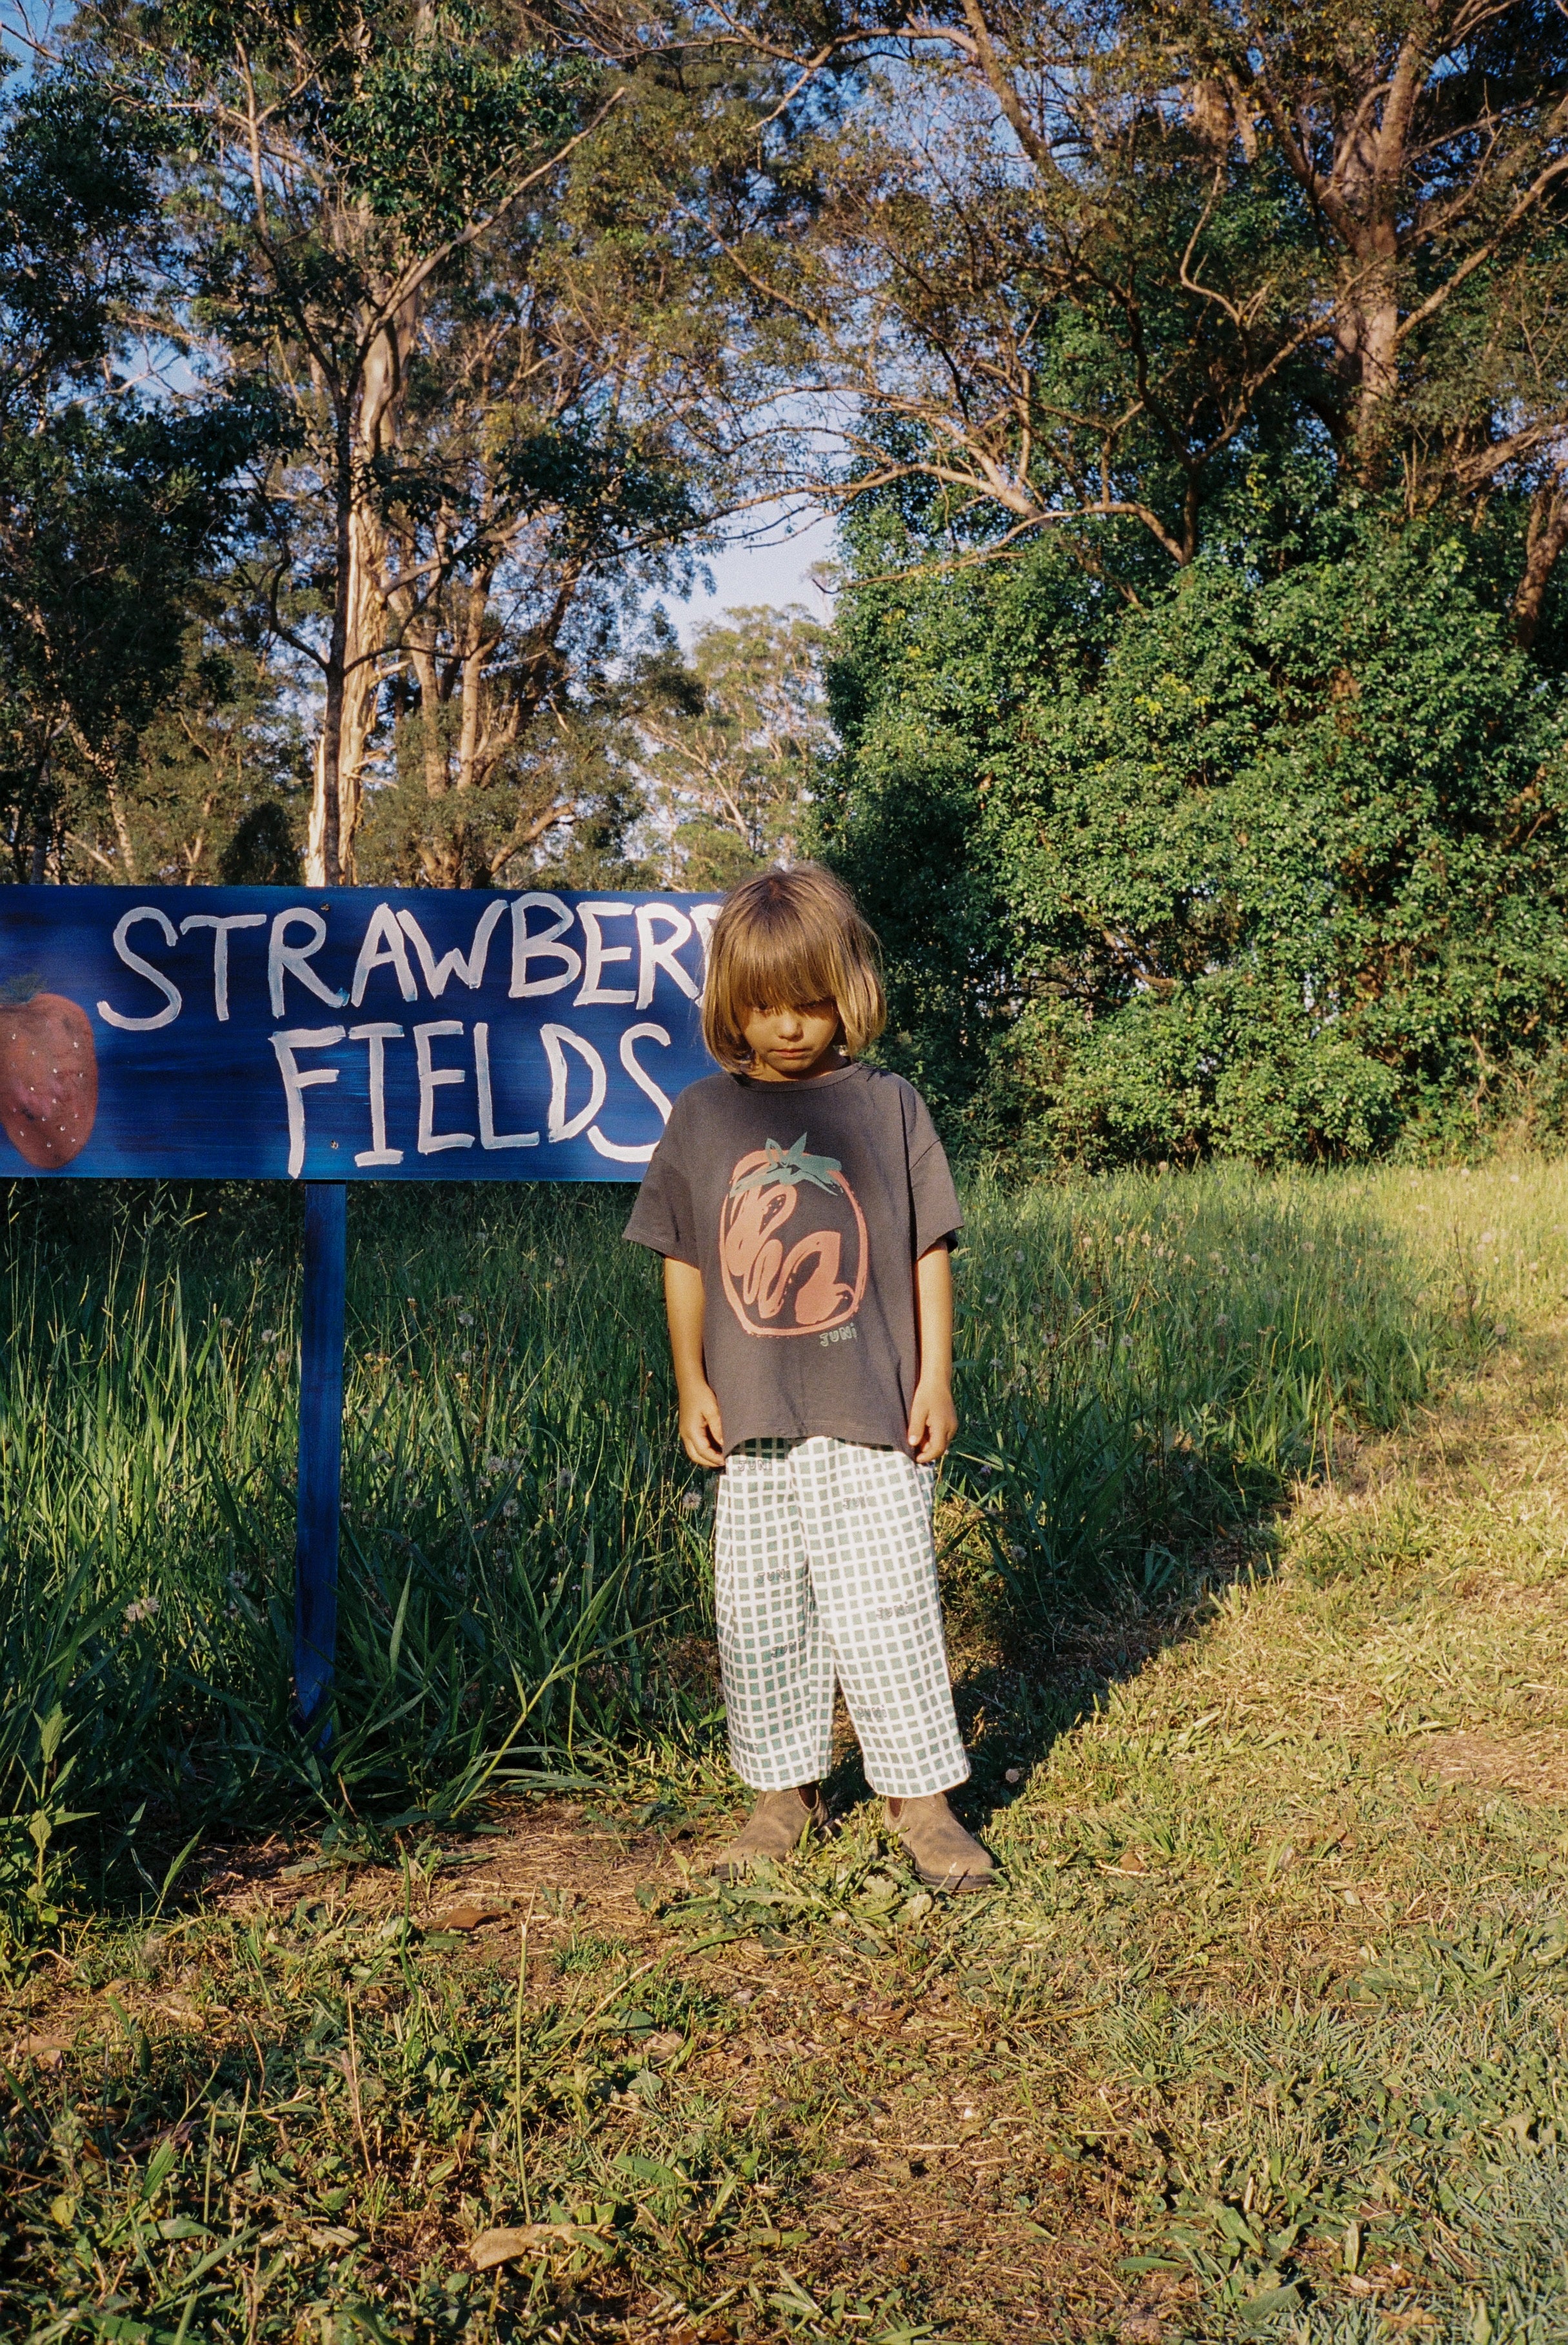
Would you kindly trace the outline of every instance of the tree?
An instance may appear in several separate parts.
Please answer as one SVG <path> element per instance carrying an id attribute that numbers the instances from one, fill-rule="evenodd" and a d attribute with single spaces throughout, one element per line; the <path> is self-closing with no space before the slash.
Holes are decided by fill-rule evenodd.
<path id="1" fill-rule="evenodd" d="M 1513 586 L 1515 625 L 1528 636 L 1567 533 L 1568 360 L 1563 193 L 1568 182 L 1568 21 L 1543 0 L 1303 0 L 1285 11 L 1246 0 L 956 0 L 914 15 L 840 22 L 830 46 L 867 61 L 873 100 L 816 153 L 825 193 L 814 233 L 790 247 L 724 243 L 764 310 L 792 325 L 787 360 L 850 456 L 848 474 L 815 473 L 824 494 L 926 484 L 941 500 L 933 558 L 982 560 L 1048 533 L 1131 604 L 1199 557 L 1215 510 L 1265 448 L 1317 449 L 1341 483 L 1415 513 L 1509 489 L 1522 496 Z M 780 36 L 759 16 L 752 36 L 776 52 Z"/>
<path id="2" fill-rule="evenodd" d="M 0 123 L 5 193 L 0 217 L 0 755 L 6 842 L 17 878 L 60 877 L 65 826 L 106 814 L 119 823 L 138 741 L 183 660 L 189 597 L 235 522 L 233 482 L 265 422 L 245 398 L 198 397 L 174 407 L 145 396 L 130 373 L 147 282 L 157 268 L 157 128 L 119 105 L 104 86 L 71 72 L 43 76 L 13 98 Z"/>
<path id="3" fill-rule="evenodd" d="M 614 100 L 611 92 L 592 100 L 579 66 L 561 56 L 504 54 L 494 25 L 461 2 L 436 11 L 343 0 L 288 8 L 262 0 L 144 6 L 115 0 L 83 22 L 88 56 L 157 119 L 180 122 L 185 151 L 166 188 L 166 209 L 187 240 L 186 303 L 171 302 L 166 323 L 213 364 L 265 381 L 287 428 L 288 458 L 274 464 L 254 516 L 274 630 L 322 680 L 308 871 L 324 885 L 352 876 L 365 749 L 379 694 L 389 472 L 395 472 L 401 391 L 426 305 L 443 273 L 502 227 Z M 424 600 L 441 582 L 425 577 L 412 590 Z"/>
<path id="4" fill-rule="evenodd" d="M 741 607 L 696 631 L 689 665 L 658 658 L 644 665 L 633 725 L 639 746 L 638 764 L 646 799 L 645 849 L 667 886 L 723 887 L 764 863 L 794 858 L 828 760 L 836 746 L 826 709 L 822 664 L 829 633 L 795 604 L 781 611 L 764 606 Z"/>
<path id="5" fill-rule="evenodd" d="M 656 325 L 624 286 L 594 288 L 572 221 L 551 217 L 499 242 L 484 278 L 471 268 L 431 302 L 409 368 L 402 406 L 402 472 L 388 513 L 385 600 L 390 624 L 383 663 L 393 776 L 374 808 L 375 853 L 430 885 L 489 885 L 582 812 L 566 786 L 580 761 L 561 755 L 563 733 L 575 736 L 638 588 L 684 569 L 681 541 L 700 524 L 703 493 L 649 380 L 667 365 Z"/>
<path id="6" fill-rule="evenodd" d="M 831 848 L 888 931 L 895 1015 L 906 1055 L 930 1065 L 957 1132 L 1022 1153 L 1099 1165 L 1236 1153 L 1257 1161 L 1355 1159 L 1393 1146 L 1468 1146 L 1561 1081 L 1568 1012 L 1563 838 L 1568 812 L 1568 710 L 1511 637 L 1505 611 L 1471 537 L 1422 526 L 1391 536 L 1365 517 L 1330 513 L 1270 576 L 1249 576 L 1229 548 L 1209 549 L 1147 608 L 1115 614 L 1057 544 L 963 588 L 872 589 L 850 615 L 836 695 L 853 756 L 832 812 Z M 929 854 L 918 856 L 908 838 L 910 809 L 929 822 Z"/>
<path id="7" fill-rule="evenodd" d="M 251 516 L 257 584 L 275 638 L 318 683 L 320 710 L 308 868 L 314 880 L 352 877 L 367 783 L 396 777 L 399 818 L 377 827 L 430 882 L 484 882 L 564 815 L 508 803 L 522 736 L 560 702 L 572 661 L 603 639 L 627 591 L 678 571 L 732 467 L 720 381 L 726 354 L 713 271 L 681 208 L 683 188 L 724 181 L 765 209 L 768 180 L 754 168 L 760 125 L 778 96 L 766 74 L 730 51 L 704 61 L 702 36 L 648 9 L 515 15 L 494 0 L 103 0 L 79 21 L 84 57 L 158 118 L 179 123 L 184 156 L 165 181 L 166 215 L 181 238 L 182 275 L 170 279 L 164 329 L 211 371 L 264 382 L 285 427 Z"/>
<path id="8" fill-rule="evenodd" d="M 145 726 L 120 786 L 104 807 L 85 806 L 65 837 L 64 872 L 73 878 L 123 884 L 229 885 L 296 884 L 300 877 L 302 836 L 309 805 L 308 746 L 299 712 L 257 645 L 231 625 L 222 578 L 197 584 L 182 669 L 166 681 L 161 703 Z"/>

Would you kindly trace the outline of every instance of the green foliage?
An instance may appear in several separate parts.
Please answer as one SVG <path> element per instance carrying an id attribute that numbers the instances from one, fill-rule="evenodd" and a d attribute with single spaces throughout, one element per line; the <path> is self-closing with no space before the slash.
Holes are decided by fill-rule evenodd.
<path id="1" fill-rule="evenodd" d="M 156 181 L 164 129 L 89 76 L 72 71 L 42 76 L 0 113 L 0 161 L 8 198 L 0 223 L 0 787 L 15 877 L 58 875 L 63 826 L 124 777 L 138 741 L 183 663 L 189 615 L 205 569 L 237 521 L 233 481 L 268 431 L 268 411 L 241 386 L 174 408 L 134 392 L 126 376 L 157 239 Z"/>
<path id="2" fill-rule="evenodd" d="M 481 11 L 467 8 L 436 15 L 424 37 L 376 54 L 341 106 L 345 189 L 383 218 L 418 215 L 422 233 L 457 234 L 577 128 L 578 100 L 592 85 L 584 62 L 527 56 L 498 62 L 450 40 L 449 34 L 463 18 L 470 36 L 480 26 Z"/>
<path id="3" fill-rule="evenodd" d="M 298 886 L 299 876 L 299 849 L 290 831 L 284 808 L 276 801 L 268 800 L 250 809 L 239 821 L 218 862 L 218 878 L 224 886 Z"/>
<path id="4" fill-rule="evenodd" d="M 645 797 L 644 850 L 666 886 L 724 888 L 769 860 L 790 860 L 798 853 L 835 743 L 826 712 L 821 669 L 828 633 L 797 604 L 784 609 L 745 605 L 696 629 L 689 662 L 681 656 L 672 635 L 658 628 L 628 691 L 632 762 Z"/>
<path id="5" fill-rule="evenodd" d="M 1511 641 L 1483 566 L 1462 538 L 1328 518 L 1259 574 L 1243 543 L 1199 560 L 1169 589 L 1118 614 L 1048 549 L 1015 568 L 899 593 L 868 586 L 850 596 L 837 687 L 850 753 L 824 838 L 888 935 L 904 1057 L 930 1072 L 960 1132 L 1092 1166 L 1224 1154 L 1267 1162 L 1352 1160 L 1388 1147 L 1467 1147 L 1552 1089 L 1562 1055 L 1568 990 L 1562 852 L 1568 780 L 1561 687 Z"/>

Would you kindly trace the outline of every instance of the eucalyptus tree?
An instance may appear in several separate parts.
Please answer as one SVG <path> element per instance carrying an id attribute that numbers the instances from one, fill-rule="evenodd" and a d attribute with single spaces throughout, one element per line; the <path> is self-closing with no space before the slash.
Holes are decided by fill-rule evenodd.
<path id="1" fill-rule="evenodd" d="M 632 755 L 645 798 L 644 851 L 666 886 L 707 887 L 728 884 L 766 861 L 790 861 L 801 853 L 836 741 L 827 710 L 824 668 L 832 636 L 804 608 L 738 607 L 697 629 L 688 661 L 649 661 L 629 721 L 635 746 Z"/>
<path id="2" fill-rule="evenodd" d="M 273 641 L 296 662 L 319 709 L 307 873 L 322 883 L 354 877 L 367 783 L 418 773 L 423 796 L 401 792 L 401 849 L 433 883 L 482 878 L 527 845 L 535 813 L 512 800 L 533 723 L 559 702 L 581 644 L 603 639 L 615 600 L 644 573 L 670 575 L 733 481 L 735 443 L 723 411 L 734 342 L 722 330 L 723 290 L 683 199 L 727 177 L 756 208 L 774 200 L 755 164 L 760 123 L 778 107 L 780 71 L 704 41 L 655 6 L 545 13 L 481 0 L 95 0 L 73 28 L 74 55 L 174 141 L 163 184 L 165 218 L 175 248 L 160 324 L 192 370 L 262 386 L 280 425 L 251 503 L 252 581 Z"/>
<path id="3" fill-rule="evenodd" d="M 400 392 L 424 307 L 443 269 L 500 227 L 612 101 L 592 96 L 571 59 L 503 54 L 494 31 L 462 4 L 440 12 L 332 0 L 289 7 L 262 0 L 176 0 L 168 6 L 112 3 L 79 20 L 76 52 L 84 66 L 180 137 L 164 193 L 167 220 L 183 242 L 185 270 L 164 326 L 185 340 L 192 363 L 264 382 L 282 421 L 282 449 L 259 488 L 252 520 L 275 634 L 319 675 L 321 695 L 309 869 L 322 883 L 351 876 L 365 741 L 373 720 L 381 655 L 382 472 L 395 462 Z"/>
<path id="4" fill-rule="evenodd" d="M 949 555 L 982 558 L 1047 532 L 1131 602 L 1197 556 L 1211 509 L 1268 447 L 1316 448 L 1347 490 L 1416 511 L 1510 489 L 1527 500 L 1514 579 L 1515 623 L 1528 635 L 1568 531 L 1563 467 L 1567 420 L 1568 19 L 1542 0 L 918 0 L 909 8 L 837 19 L 809 62 L 855 56 L 869 77 L 865 105 L 816 150 L 824 198 L 812 236 L 786 248 L 713 235 L 787 347 L 790 387 L 831 414 L 848 466 L 815 475 L 828 495 L 926 484 L 950 535 Z M 788 36 L 762 13 L 733 26 L 774 57 L 791 50 Z"/>

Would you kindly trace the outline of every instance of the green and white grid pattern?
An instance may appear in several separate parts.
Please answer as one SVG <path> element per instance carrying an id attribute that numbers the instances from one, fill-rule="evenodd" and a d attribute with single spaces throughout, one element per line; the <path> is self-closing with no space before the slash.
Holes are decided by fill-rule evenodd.
<path id="1" fill-rule="evenodd" d="M 817 1781 L 830 1770 L 834 1682 L 842 1685 L 872 1789 L 887 1797 L 916 1798 L 951 1789 L 970 1772 L 955 1717 L 940 1609 L 932 1530 L 935 1470 L 897 1451 L 815 1437 L 749 1441 L 732 1452 L 719 1484 L 716 1519 L 716 1605 L 721 1667 L 732 1758 L 742 1781 L 762 1792 Z"/>

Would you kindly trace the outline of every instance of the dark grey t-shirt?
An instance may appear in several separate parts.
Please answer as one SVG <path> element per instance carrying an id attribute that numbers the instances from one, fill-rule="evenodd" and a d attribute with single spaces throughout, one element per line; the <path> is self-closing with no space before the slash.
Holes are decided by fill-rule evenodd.
<path id="1" fill-rule="evenodd" d="M 922 1099 L 902 1077 L 852 1063 L 803 1081 L 773 1083 L 718 1072 L 678 1095 L 624 1233 L 627 1239 L 700 1268 L 704 1281 L 704 1366 L 722 1409 L 726 1451 L 754 1437 L 824 1436 L 907 1451 L 906 1424 L 918 1371 L 914 1274 L 915 1260 L 961 1225 L 950 1169 Z"/>

